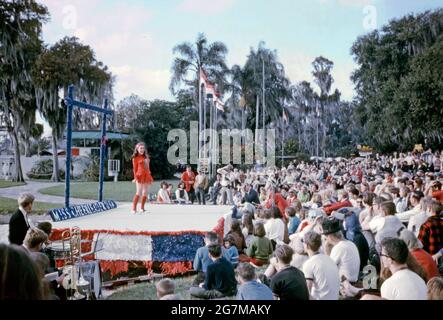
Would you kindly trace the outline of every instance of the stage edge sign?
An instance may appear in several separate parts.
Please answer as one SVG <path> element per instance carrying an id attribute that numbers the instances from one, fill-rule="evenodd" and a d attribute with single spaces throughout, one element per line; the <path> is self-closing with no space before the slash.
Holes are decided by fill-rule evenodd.
<path id="1" fill-rule="evenodd" d="M 54 222 L 64 221 L 85 216 L 91 215 L 97 213 L 117 208 L 117 204 L 112 200 L 107 200 L 105 201 L 88 204 L 73 206 L 66 208 L 53 209 L 48 212 Z"/>

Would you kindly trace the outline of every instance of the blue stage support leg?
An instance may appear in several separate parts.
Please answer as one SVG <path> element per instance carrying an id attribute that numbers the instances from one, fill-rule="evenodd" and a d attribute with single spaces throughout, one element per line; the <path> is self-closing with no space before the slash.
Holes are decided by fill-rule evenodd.
<path id="1" fill-rule="evenodd" d="M 67 138 L 66 153 L 66 159 L 65 182 L 65 206 L 67 209 L 70 205 L 70 184 L 71 168 L 72 146 L 72 115 L 73 107 L 72 103 L 68 101 L 67 110 L 67 133 L 66 140 Z M 72 102 L 73 99 L 73 92 L 74 88 L 72 84 L 68 88 L 68 96 Z"/>
<path id="2" fill-rule="evenodd" d="M 100 165 L 99 186 L 99 202 L 103 201 L 103 191 L 104 175 L 104 171 L 106 152 L 106 143 L 105 139 L 106 135 L 106 113 L 103 113 L 102 116 L 101 140 L 100 157 Z M 105 99 L 104 106 L 104 107 L 105 112 L 108 108 L 108 99 Z"/>

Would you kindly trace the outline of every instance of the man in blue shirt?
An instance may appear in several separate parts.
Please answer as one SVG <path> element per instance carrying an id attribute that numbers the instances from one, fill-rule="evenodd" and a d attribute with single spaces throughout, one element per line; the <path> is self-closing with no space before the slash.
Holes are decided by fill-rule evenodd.
<path id="1" fill-rule="evenodd" d="M 241 263 L 237 268 L 237 280 L 240 284 L 237 294 L 236 299 L 239 300 L 273 300 L 273 294 L 271 289 L 265 285 L 261 283 L 257 282 L 256 277 L 255 268 L 251 264 L 247 263 Z"/>
<path id="2" fill-rule="evenodd" d="M 237 290 L 237 282 L 236 282 L 234 269 L 231 263 L 222 256 L 222 249 L 220 245 L 212 245 L 208 247 L 209 255 L 214 262 L 208 266 L 204 281 L 197 286 L 190 287 L 190 294 L 195 297 L 205 299 L 216 299 L 235 295 Z"/>
<path id="3" fill-rule="evenodd" d="M 205 246 L 198 249 L 196 253 L 193 265 L 193 269 L 199 273 L 194 281 L 194 285 L 198 285 L 204 280 L 207 269 L 209 265 L 213 263 L 213 262 L 209 255 L 208 247 L 212 245 L 218 245 L 220 242 L 218 234 L 214 232 L 208 232 L 205 237 L 204 242 L 205 242 Z M 232 259 L 228 251 L 223 246 L 222 251 L 222 255 L 229 261 Z"/>

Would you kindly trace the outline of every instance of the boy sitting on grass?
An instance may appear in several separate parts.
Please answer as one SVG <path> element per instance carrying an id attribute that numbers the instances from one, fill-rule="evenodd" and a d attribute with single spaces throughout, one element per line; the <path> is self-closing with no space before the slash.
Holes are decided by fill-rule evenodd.
<path id="1" fill-rule="evenodd" d="M 213 262 L 212 264 L 208 265 L 204 283 L 200 283 L 199 287 L 191 287 L 190 292 L 191 296 L 203 299 L 217 299 L 236 295 L 237 289 L 237 282 L 236 282 L 234 269 L 231 263 L 227 259 L 222 256 L 222 247 L 219 245 L 212 245 L 208 247 L 209 255 Z"/>

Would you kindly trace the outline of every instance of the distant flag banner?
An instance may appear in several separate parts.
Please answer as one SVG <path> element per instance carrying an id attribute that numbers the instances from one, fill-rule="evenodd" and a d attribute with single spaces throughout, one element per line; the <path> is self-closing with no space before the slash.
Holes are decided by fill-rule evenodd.
<path id="1" fill-rule="evenodd" d="M 221 100 L 220 98 L 220 94 L 216 89 L 214 84 L 210 83 L 204 70 L 201 67 L 200 72 L 200 88 L 203 83 L 205 90 L 206 94 L 211 94 L 216 108 L 221 111 L 224 112 L 224 104 Z"/>
<path id="2" fill-rule="evenodd" d="M 285 110 L 283 110 L 283 119 L 284 123 L 288 124 L 289 122 L 287 114 Z"/>

